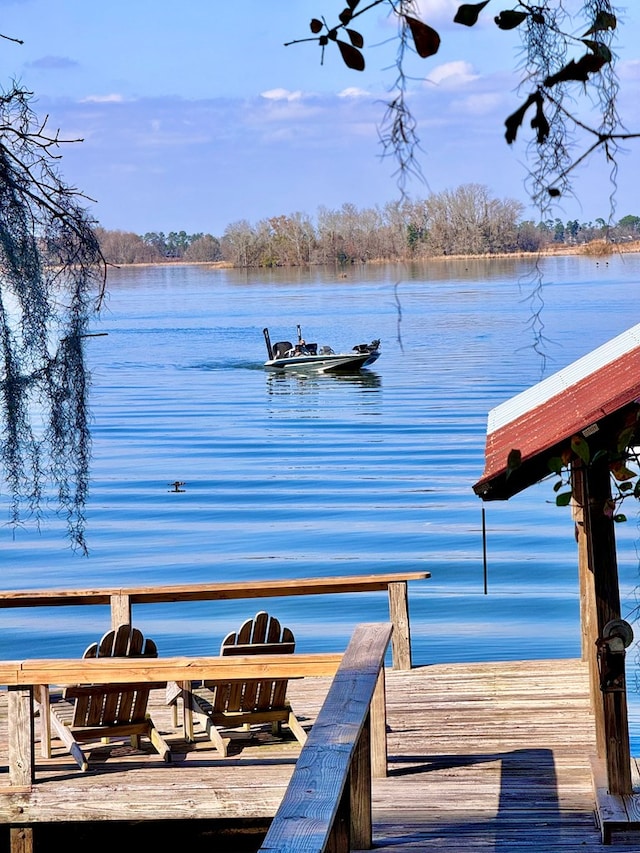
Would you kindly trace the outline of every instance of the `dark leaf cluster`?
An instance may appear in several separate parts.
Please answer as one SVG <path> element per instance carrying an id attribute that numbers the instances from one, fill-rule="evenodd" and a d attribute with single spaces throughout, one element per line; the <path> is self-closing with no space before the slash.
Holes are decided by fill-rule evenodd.
<path id="1" fill-rule="evenodd" d="M 519 108 L 505 119 L 505 137 L 508 144 L 514 143 L 528 113 L 533 112 L 530 122 L 533 146 L 532 195 L 544 208 L 543 197 L 556 198 L 569 189 L 569 173 L 596 149 L 604 149 L 608 162 L 613 162 L 619 140 L 638 135 L 622 132 L 615 108 L 617 84 L 613 68 L 615 58 L 608 44 L 619 23 L 609 0 L 584 0 L 580 11 L 586 24 L 584 35 L 576 36 L 563 31 L 562 25 L 568 14 L 560 0 L 541 0 L 536 5 L 518 1 L 513 8 L 502 8 L 493 18 L 495 25 L 504 32 L 518 30 L 527 56 L 523 78 L 532 88 Z M 373 0 L 361 8 L 359 0 L 348 0 L 334 25 L 328 24 L 323 16 L 313 17 L 310 26 L 313 39 L 321 46 L 323 62 L 325 48 L 334 42 L 346 67 L 360 71 L 365 70 L 364 39 L 360 31 L 353 28 L 353 20 L 379 6 L 387 4 L 400 23 L 396 94 L 389 98 L 380 136 L 385 153 L 392 152 L 398 161 L 399 182 L 403 182 L 407 173 L 421 174 L 415 155 L 420 146 L 415 118 L 407 104 L 404 64 L 405 49 L 410 45 L 414 53 L 424 59 L 432 57 L 440 50 L 441 36 L 431 25 L 417 16 L 413 0 Z M 592 128 L 577 119 L 573 107 L 577 93 L 570 93 L 567 87 L 575 84 L 592 88 L 600 104 L 601 124 Z M 477 24 L 491 0 L 476 3 L 462 3 L 453 17 L 455 23 L 470 28 Z M 593 142 L 582 155 L 575 156 L 570 153 L 570 125 L 593 137 Z M 567 53 L 582 48 L 582 55 L 570 58 Z"/>

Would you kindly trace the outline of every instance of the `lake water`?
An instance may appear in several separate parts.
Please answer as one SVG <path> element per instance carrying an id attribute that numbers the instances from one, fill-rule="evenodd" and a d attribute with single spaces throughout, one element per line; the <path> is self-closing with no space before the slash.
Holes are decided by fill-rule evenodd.
<path id="1" fill-rule="evenodd" d="M 87 341 L 94 382 L 91 401 L 94 448 L 88 518 L 88 557 L 70 551 L 62 523 L 52 515 L 39 530 L 0 528 L 3 588 L 91 587 L 428 570 L 432 579 L 409 585 L 414 663 L 542 658 L 580 656 L 577 556 L 570 510 L 555 508 L 549 481 L 504 502 L 486 504 L 488 594 L 483 593 L 482 504 L 471 488 L 482 473 L 487 411 L 637 323 L 640 255 L 604 259 L 565 257 L 541 260 L 546 365 L 533 349 L 531 293 L 536 284 L 531 260 L 494 260 L 320 270 L 236 271 L 183 266 L 112 271 L 108 303 L 92 330 L 109 334 Z M 294 629 L 300 651 L 341 650 L 356 623 L 387 618 L 387 596 L 378 593 L 283 600 L 147 606 L 134 609 L 135 621 L 164 654 L 216 654 L 221 637 L 264 605 Z M 107 608 L 0 611 L 0 658 L 77 656 L 110 626 Z M 271 375 L 264 370 L 263 327 L 269 326 L 272 340 L 294 339 L 298 322 L 306 339 L 341 349 L 380 337 L 382 356 L 369 371 L 353 377 Z M 634 621 L 640 543 L 636 511 L 631 509 L 629 523 L 616 527 L 624 617 Z M 640 730 L 634 683 L 635 645 L 628 654 L 633 739 Z M 172 481 L 184 481 L 181 493 L 170 490 Z"/>

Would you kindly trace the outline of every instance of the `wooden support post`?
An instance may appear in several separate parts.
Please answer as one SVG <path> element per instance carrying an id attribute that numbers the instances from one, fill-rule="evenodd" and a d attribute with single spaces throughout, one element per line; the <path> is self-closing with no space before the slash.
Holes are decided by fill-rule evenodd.
<path id="1" fill-rule="evenodd" d="M 610 470 L 606 462 L 602 461 L 581 469 L 580 476 L 574 469 L 574 482 L 580 491 L 573 491 L 583 509 L 584 533 L 586 537 L 586 559 L 592 576 L 593 602 L 593 629 L 598 637 L 602 637 L 605 625 L 611 620 L 620 618 L 620 601 L 614 523 L 609 511 L 611 498 Z M 597 742 L 604 745 L 604 757 L 606 761 L 608 789 L 611 794 L 627 794 L 632 792 L 631 767 L 626 691 L 600 691 L 600 700 L 596 705 L 596 727 L 600 729 Z M 591 654 L 596 657 L 595 643 Z"/>
<path id="2" fill-rule="evenodd" d="M 39 713 L 40 726 L 40 743 L 41 741 L 40 755 L 44 758 L 51 758 L 51 720 L 49 707 L 50 703 L 50 689 L 49 685 L 34 685 L 34 705 L 37 709 Z"/>
<path id="3" fill-rule="evenodd" d="M 359 850 L 371 850 L 373 837 L 372 830 L 372 803 L 370 714 L 368 715 L 357 743 L 349 774 L 350 800 L 350 849 Z"/>
<path id="4" fill-rule="evenodd" d="M 24 787 L 32 785 L 34 780 L 34 719 L 31 687 L 9 686 L 7 700 L 9 781 L 12 786 Z"/>
<path id="5" fill-rule="evenodd" d="M 385 669 L 381 668 L 371 704 L 371 765 L 373 778 L 386 778 L 388 769 L 386 714 L 386 692 Z"/>
<path id="6" fill-rule="evenodd" d="M 388 587 L 390 620 L 393 625 L 393 632 L 391 640 L 392 654 L 392 668 L 396 670 L 410 670 L 412 665 L 408 603 L 407 581 L 389 582 Z"/>
<path id="7" fill-rule="evenodd" d="M 598 637 L 598 631 L 593 570 L 591 565 L 584 508 L 588 501 L 584 468 L 575 464 L 572 468 L 572 489 L 575 500 L 573 509 L 578 555 L 581 626 L 581 647 L 582 659 L 587 662 L 589 670 L 590 696 L 591 709 L 594 714 L 597 756 L 604 759 L 606 753 L 602 697 L 596 649 L 596 641 Z"/>
<path id="8" fill-rule="evenodd" d="M 130 596 L 125 594 L 114 594 L 110 596 L 111 612 L 111 627 L 115 629 L 122 624 L 132 625 L 132 616 Z"/>
<path id="9" fill-rule="evenodd" d="M 350 838 L 350 787 L 348 783 L 344 788 L 340 802 L 338 806 L 336 815 L 325 849 L 325 853 L 350 853 L 352 848 Z"/>
<path id="10" fill-rule="evenodd" d="M 33 827 L 29 826 L 10 826 L 10 853 L 33 853 L 34 848 L 33 839 Z"/>

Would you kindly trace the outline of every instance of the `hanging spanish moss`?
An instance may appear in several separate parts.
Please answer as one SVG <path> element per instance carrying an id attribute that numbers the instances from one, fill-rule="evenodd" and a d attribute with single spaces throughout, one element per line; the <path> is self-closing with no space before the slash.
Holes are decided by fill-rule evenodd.
<path id="1" fill-rule="evenodd" d="M 0 357 L 0 455 L 3 475 L 0 488 L 9 504 L 9 522 L 15 526 L 38 522 L 52 504 L 65 518 L 72 545 L 86 551 L 84 506 L 87 494 L 90 447 L 87 402 L 89 379 L 84 360 L 84 346 L 90 318 L 99 307 L 105 284 L 105 264 L 89 218 L 81 202 L 87 198 L 61 180 L 56 169 L 62 140 L 47 131 L 46 122 L 39 122 L 29 106 L 30 93 L 15 86 L 0 96 Z"/>

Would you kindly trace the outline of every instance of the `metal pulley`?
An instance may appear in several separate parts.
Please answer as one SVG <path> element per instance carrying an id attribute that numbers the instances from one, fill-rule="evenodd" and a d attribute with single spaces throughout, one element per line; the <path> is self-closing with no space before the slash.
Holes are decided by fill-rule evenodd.
<path id="1" fill-rule="evenodd" d="M 602 631 L 602 636 L 596 640 L 597 656 L 600 675 L 600 687 L 603 692 L 619 692 L 625 690 L 625 651 L 633 640 L 633 631 L 631 625 L 623 619 L 614 619 L 607 622 Z"/>

